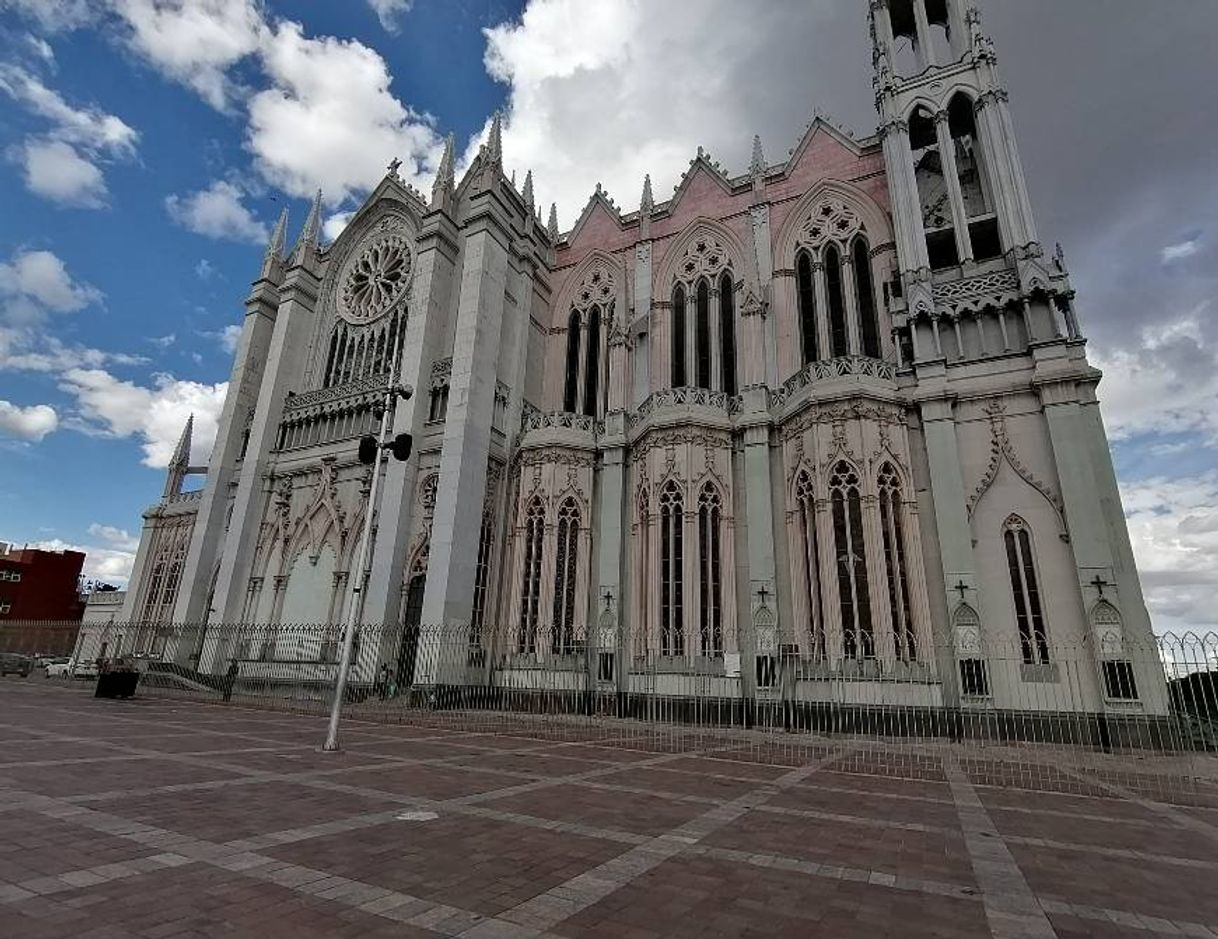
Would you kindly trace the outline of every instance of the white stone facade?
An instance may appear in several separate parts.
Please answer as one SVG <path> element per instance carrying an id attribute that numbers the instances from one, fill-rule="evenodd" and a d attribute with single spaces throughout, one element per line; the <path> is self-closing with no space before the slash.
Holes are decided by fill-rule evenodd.
<path id="1" fill-rule="evenodd" d="M 518 192 L 503 174 L 498 129 L 458 185 L 450 146 L 429 200 L 389 173 L 331 247 L 318 246 L 318 205 L 290 254 L 281 221 L 253 287 L 205 490 L 183 500 L 179 476 L 149 515 L 125 614 L 132 620 L 447 624 L 495 646 L 476 662 L 504 686 L 563 685 L 636 694 L 687 694 L 694 674 L 701 694 L 731 698 L 792 694 L 798 699 L 1047 710 L 1064 683 L 1080 708 L 1162 712 L 1164 693 L 1096 397 L 1100 373 L 1088 364 L 1064 261 L 1039 245 L 994 49 L 967 0 L 870 0 L 880 131 L 856 140 L 818 117 L 785 163 L 768 164 L 757 140 L 749 171 L 732 177 L 700 151 L 671 199 L 656 203 L 647 180 L 639 210 L 624 213 L 598 188 L 570 233 L 539 221 L 530 176 Z M 372 473 L 355 458 L 392 374 L 416 390 L 394 410 L 392 432 L 414 434 L 414 456 L 387 461 L 362 609 L 352 609 L 357 549 Z M 465 665 L 419 651 L 415 683 L 455 682 Z M 1116 695 L 1104 677 L 1114 667 L 1136 676 L 1137 696 Z"/>

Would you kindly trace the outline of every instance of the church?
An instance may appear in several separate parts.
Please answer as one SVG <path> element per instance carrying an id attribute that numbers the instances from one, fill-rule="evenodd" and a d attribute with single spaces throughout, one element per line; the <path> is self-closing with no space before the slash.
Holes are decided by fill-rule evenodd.
<path id="1" fill-rule="evenodd" d="M 421 647 L 404 682 L 569 688 L 640 696 L 697 693 L 720 699 L 792 698 L 1026 711 L 1070 705 L 1091 712 L 1164 714 L 1168 704 L 1096 395 L 1101 375 L 1089 362 L 1063 253 L 1041 245 L 993 45 L 971 0 L 869 0 L 878 130 L 859 139 L 818 116 L 785 160 L 772 163 L 755 137 L 750 166 L 735 174 L 700 149 L 669 199 L 657 199 L 647 178 L 636 207 L 626 210 L 598 186 L 570 231 L 560 232 L 553 206 L 544 222 L 530 173 L 519 188 L 504 174 L 500 122 L 459 180 L 451 136 L 429 196 L 402 183 L 395 163 L 332 245 L 319 244 L 320 195 L 292 247 L 281 217 L 252 286 L 214 450 L 207 467 L 191 467 L 189 426 L 172 464 L 163 499 L 148 510 L 123 617 L 143 624 L 259 624 L 267 658 L 282 627 L 302 623 L 441 627 L 481 653 L 454 660 Z M 390 433 L 414 436 L 408 461 L 383 455 L 379 489 L 357 454 L 359 438 L 378 429 L 388 386 L 414 389 L 390 411 Z M 373 513 L 367 565 L 359 548 L 368 511 Z M 183 489 L 188 474 L 206 474 L 202 490 Z"/>

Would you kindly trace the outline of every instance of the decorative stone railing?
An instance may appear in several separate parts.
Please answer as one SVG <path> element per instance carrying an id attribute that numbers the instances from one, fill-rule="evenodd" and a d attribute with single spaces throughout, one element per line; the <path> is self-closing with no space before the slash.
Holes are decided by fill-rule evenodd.
<path id="1" fill-rule="evenodd" d="M 370 393 L 383 393 L 388 380 L 388 374 L 382 374 L 361 378 L 344 384 L 292 395 L 285 400 L 284 411 L 285 416 L 293 412 L 311 407 L 342 401 L 349 398 L 361 398 Z"/>
<path id="2" fill-rule="evenodd" d="M 663 408 L 696 406 L 720 410 L 728 414 L 738 413 L 741 409 L 741 398 L 723 392 L 697 387 L 679 387 L 681 388 L 662 389 L 651 394 L 642 402 L 637 410 L 628 416 L 628 426 L 633 426 L 649 417 L 655 410 Z"/>
<path id="3" fill-rule="evenodd" d="M 203 494 L 203 489 L 198 489 L 174 494 L 169 497 L 168 501 L 171 503 L 184 503 L 201 501 Z"/>
<path id="4" fill-rule="evenodd" d="M 282 450 L 327 443 L 359 435 L 371 429 L 372 413 L 383 401 L 387 375 L 365 377 L 342 385 L 291 396 L 286 399 L 275 448 Z"/>
<path id="5" fill-rule="evenodd" d="M 564 411 L 552 412 L 543 412 L 527 405 L 522 412 L 521 433 L 525 434 L 531 431 L 550 428 L 561 428 L 579 430 L 591 434 L 603 433 L 603 422 L 598 422 L 591 416 Z"/>
<path id="6" fill-rule="evenodd" d="M 933 290 L 936 312 L 948 314 L 979 310 L 989 306 L 999 306 L 1018 299 L 1020 292 L 1019 276 L 1014 270 L 1001 270 L 966 279 L 934 283 Z"/>
<path id="7" fill-rule="evenodd" d="M 771 408 L 781 407 L 799 390 L 815 382 L 853 376 L 876 378 L 891 381 L 895 379 L 896 364 L 865 356 L 844 356 L 836 358 L 811 362 L 790 378 L 777 390 L 770 393 L 769 403 Z"/>

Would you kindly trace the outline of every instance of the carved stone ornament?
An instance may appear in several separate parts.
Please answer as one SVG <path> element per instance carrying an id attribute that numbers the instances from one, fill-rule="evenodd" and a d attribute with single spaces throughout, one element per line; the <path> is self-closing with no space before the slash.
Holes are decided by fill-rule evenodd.
<path id="1" fill-rule="evenodd" d="M 404 220 L 396 216 L 388 216 L 378 223 L 358 251 L 348 259 L 339 281 L 338 310 L 345 319 L 355 324 L 369 323 L 385 314 L 407 294 L 413 271 L 413 256 L 410 236 Z"/>
<path id="2" fill-rule="evenodd" d="M 970 518 L 973 516 L 980 501 L 995 481 L 1004 462 L 1024 481 L 1043 496 L 1053 509 L 1059 521 L 1060 530 L 1063 535 L 1067 532 L 1064 514 L 1064 506 L 1056 493 L 1032 474 L 1018 458 L 1007 432 L 1005 407 L 1000 401 L 994 401 L 983 409 L 989 418 L 991 425 L 991 449 L 989 462 L 985 474 L 968 500 L 967 507 Z"/>
<path id="3" fill-rule="evenodd" d="M 961 657 L 972 657 L 979 656 L 981 652 L 980 619 L 973 607 L 966 603 L 961 602 L 956 608 L 953 615 L 953 623 L 954 643 L 957 655 Z"/>
<path id="4" fill-rule="evenodd" d="M 728 265 L 728 251 L 710 232 L 702 231 L 692 239 L 678 268 L 679 279 L 692 283 L 703 275 L 713 278 Z"/>
<path id="5" fill-rule="evenodd" d="M 799 230 L 798 239 L 799 244 L 812 248 L 818 248 L 830 241 L 845 244 L 857 233 L 865 229 L 855 210 L 841 200 L 830 196 L 818 202 Z"/>

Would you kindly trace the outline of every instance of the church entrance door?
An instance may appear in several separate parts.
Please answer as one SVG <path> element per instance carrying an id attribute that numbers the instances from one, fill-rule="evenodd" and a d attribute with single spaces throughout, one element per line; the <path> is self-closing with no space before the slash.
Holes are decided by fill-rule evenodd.
<path id="1" fill-rule="evenodd" d="M 395 683 L 399 689 L 407 688 L 412 684 L 414 675 L 426 578 L 426 574 L 416 574 L 408 583 L 403 619 L 403 630 L 399 649 Z"/>

